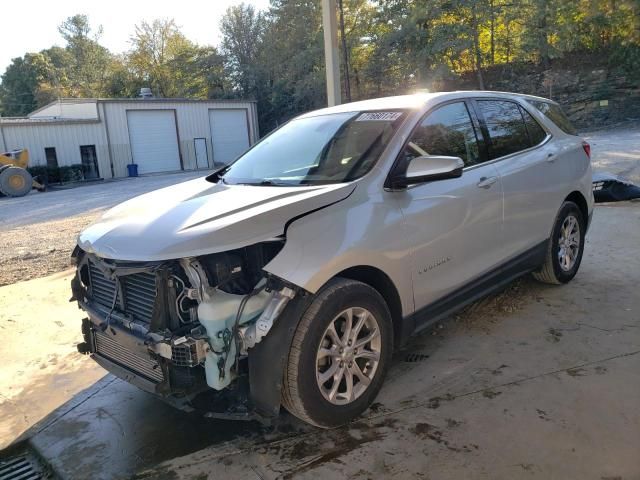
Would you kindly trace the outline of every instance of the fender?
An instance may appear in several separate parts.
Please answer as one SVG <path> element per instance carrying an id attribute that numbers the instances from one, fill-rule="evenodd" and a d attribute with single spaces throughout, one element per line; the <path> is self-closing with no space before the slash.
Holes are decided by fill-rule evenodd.
<path id="1" fill-rule="evenodd" d="M 250 399 L 255 412 L 260 416 L 269 419 L 279 416 L 281 401 L 281 395 L 284 371 L 295 332 L 301 318 L 313 300 L 313 295 L 301 291 L 296 297 L 289 302 L 267 335 L 257 345 L 248 351 Z"/>

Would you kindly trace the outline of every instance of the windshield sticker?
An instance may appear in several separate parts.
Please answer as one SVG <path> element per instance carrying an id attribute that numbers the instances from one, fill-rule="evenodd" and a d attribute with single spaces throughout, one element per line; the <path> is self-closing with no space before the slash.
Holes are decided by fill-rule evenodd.
<path id="1" fill-rule="evenodd" d="M 366 113 L 362 113 L 355 121 L 394 121 L 398 119 L 402 114 L 402 112 L 370 112 Z"/>

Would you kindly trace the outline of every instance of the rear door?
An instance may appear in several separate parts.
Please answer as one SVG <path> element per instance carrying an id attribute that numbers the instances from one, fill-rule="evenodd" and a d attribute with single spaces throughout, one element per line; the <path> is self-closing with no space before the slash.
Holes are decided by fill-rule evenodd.
<path id="1" fill-rule="evenodd" d="M 563 175 L 561 162 L 557 161 L 557 152 L 549 134 L 522 105 L 515 101 L 504 99 L 478 98 L 474 103 L 485 135 L 488 139 L 488 159 L 493 162 L 501 177 L 504 194 L 504 258 L 509 259 L 524 253 L 543 242 L 549 237 L 553 222 L 563 198 L 563 189 L 559 180 Z"/>
<path id="2" fill-rule="evenodd" d="M 463 159 L 465 166 L 462 177 L 409 186 L 402 194 L 401 207 L 405 220 L 407 238 L 411 249 L 411 267 L 414 290 L 414 298 L 416 310 L 429 305 L 460 287 L 471 282 L 497 265 L 501 258 L 502 188 L 498 173 L 494 165 L 484 162 L 483 147 L 481 133 L 474 122 L 464 101 L 457 101 L 437 107 L 427 114 L 412 134 L 399 159 L 399 165 L 406 165 L 411 158 L 421 155 L 441 155 L 456 156 Z"/>

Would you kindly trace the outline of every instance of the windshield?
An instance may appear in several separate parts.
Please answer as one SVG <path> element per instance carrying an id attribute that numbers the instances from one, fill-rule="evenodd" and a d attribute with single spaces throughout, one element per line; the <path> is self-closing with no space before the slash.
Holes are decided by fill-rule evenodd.
<path id="1" fill-rule="evenodd" d="M 309 185 L 346 182 L 361 177 L 371 169 L 399 126 L 405 116 L 405 111 L 379 111 L 375 112 L 352 112 L 324 115 L 293 120 L 271 134 L 220 173 L 224 182 L 231 184 L 273 185 Z"/>

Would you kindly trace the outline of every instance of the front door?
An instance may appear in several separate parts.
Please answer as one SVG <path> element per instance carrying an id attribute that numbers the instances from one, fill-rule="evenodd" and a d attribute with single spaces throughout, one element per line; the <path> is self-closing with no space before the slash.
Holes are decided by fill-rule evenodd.
<path id="1" fill-rule="evenodd" d="M 421 155 L 443 155 L 461 157 L 466 165 L 460 178 L 448 179 L 410 186 L 401 194 L 406 196 L 401 202 L 411 254 L 411 267 L 414 290 L 414 300 L 416 310 L 426 307 L 495 267 L 501 260 L 502 230 L 502 184 L 494 165 L 481 162 L 485 157 L 481 153 L 481 133 L 472 120 L 465 102 L 461 101 L 439 107 L 428 114 L 414 132 L 401 155 L 401 161 L 405 163 L 412 158 Z"/>
<path id="2" fill-rule="evenodd" d="M 205 138 L 195 138 L 194 141 L 195 156 L 196 162 L 196 169 L 203 168 L 208 168 L 207 147 Z"/>
<path id="3" fill-rule="evenodd" d="M 83 167 L 83 173 L 85 179 L 95 179 L 99 178 L 99 173 L 96 152 L 95 145 L 83 145 L 85 146 L 80 146 L 81 160 Z"/>

